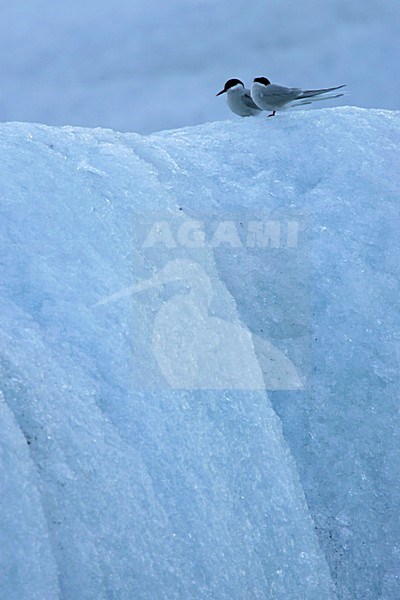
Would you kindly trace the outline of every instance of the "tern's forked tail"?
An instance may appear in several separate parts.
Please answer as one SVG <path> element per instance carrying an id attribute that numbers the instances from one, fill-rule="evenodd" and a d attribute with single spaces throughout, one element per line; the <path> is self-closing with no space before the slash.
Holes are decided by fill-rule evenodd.
<path id="1" fill-rule="evenodd" d="M 347 85 L 345 84 L 343 85 L 337 86 L 329 88 L 313 90 L 303 90 L 296 99 L 301 99 L 310 98 L 340 89 L 341 89 Z"/>

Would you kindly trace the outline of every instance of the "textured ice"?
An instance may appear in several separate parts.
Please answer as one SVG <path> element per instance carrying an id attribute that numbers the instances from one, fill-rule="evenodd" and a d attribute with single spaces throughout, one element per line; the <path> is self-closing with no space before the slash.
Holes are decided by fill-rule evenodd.
<path id="1" fill-rule="evenodd" d="M 0 421 L 1 425 L 0 456 L 1 490 L 0 494 L 1 534 L 0 559 L 0 598 L 57 598 L 59 594 L 56 571 L 56 564 L 51 549 L 47 524 L 38 489 L 39 480 L 34 461 L 32 461 L 27 444 L 29 433 L 25 438 L 20 428 L 16 423 L 12 413 L 5 403 L 2 394 L 0 394 Z"/>
<path id="2" fill-rule="evenodd" d="M 17 598 L 63 599 L 280 598 L 396 599 L 399 595 L 398 514 L 399 493 L 398 364 L 398 290 L 399 115 L 391 112 L 343 108 L 288 114 L 273 120 L 259 119 L 216 123 L 144 137 L 107 131 L 11 124 L 0 126 L 1 358 L 1 559 L 0 596 Z M 181 283 L 165 278 L 165 263 L 173 273 L 206 273 L 197 298 L 208 302 L 207 289 L 214 293 L 207 313 L 190 313 L 190 288 L 184 298 L 186 311 L 175 310 L 173 320 L 180 326 L 186 314 L 227 328 L 230 323 L 244 336 L 249 382 L 242 390 L 216 360 L 209 390 L 205 389 L 211 361 L 191 392 L 175 373 L 200 373 L 193 347 L 178 372 L 153 328 L 161 309 L 182 293 Z M 160 244 L 153 253 L 142 246 L 152 218 L 162 214 L 173 232 L 190 219 L 224 220 L 268 213 L 300 224 L 306 253 L 254 252 L 249 264 L 240 252 L 217 247 L 187 248 L 166 249 Z M 301 385 L 262 386 L 262 358 L 271 348 L 284 354 L 301 380 Z M 237 355 L 233 343 L 224 350 L 229 361 Z"/>

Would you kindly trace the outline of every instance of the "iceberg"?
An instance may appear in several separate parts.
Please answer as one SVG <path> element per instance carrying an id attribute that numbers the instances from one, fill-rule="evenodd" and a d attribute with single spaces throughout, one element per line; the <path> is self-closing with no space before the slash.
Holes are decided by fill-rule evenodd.
<path id="1" fill-rule="evenodd" d="M 399 497 L 398 356 L 399 220 L 399 113 L 350 107 L 288 113 L 280 118 L 217 122 L 144 136 L 103 130 L 16 123 L 0 125 L 0 279 L 1 521 L 0 590 L 3 597 L 52 599 L 291 598 L 394 598 L 399 597 L 398 513 Z"/>

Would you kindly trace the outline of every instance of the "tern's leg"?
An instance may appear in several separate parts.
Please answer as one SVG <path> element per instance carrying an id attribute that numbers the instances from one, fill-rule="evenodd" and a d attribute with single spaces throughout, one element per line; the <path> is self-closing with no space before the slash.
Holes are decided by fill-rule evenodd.
<path id="1" fill-rule="evenodd" d="M 270 114 L 267 116 L 270 117 L 275 116 L 276 112 L 275 110 Z"/>

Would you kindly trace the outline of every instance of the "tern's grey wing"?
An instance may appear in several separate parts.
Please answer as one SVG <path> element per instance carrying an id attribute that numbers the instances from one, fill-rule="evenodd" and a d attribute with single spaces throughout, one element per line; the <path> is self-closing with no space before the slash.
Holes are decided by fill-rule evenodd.
<path id="1" fill-rule="evenodd" d="M 287 87 L 274 84 L 269 84 L 266 88 L 262 93 L 262 98 L 271 105 L 278 107 L 284 106 L 297 98 L 301 94 L 302 90 L 298 88 L 287 88 Z"/>
<path id="2" fill-rule="evenodd" d="M 261 112 L 262 109 L 261 109 L 256 105 L 251 97 L 250 92 L 246 90 L 242 95 L 242 99 L 243 103 L 245 106 L 254 110 L 257 110 Z"/>

